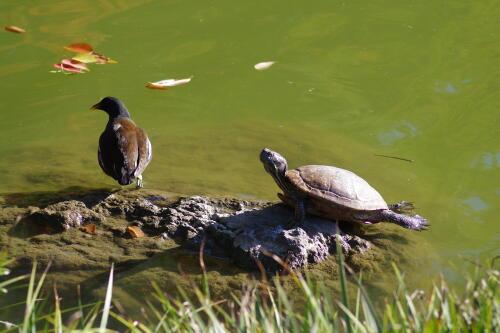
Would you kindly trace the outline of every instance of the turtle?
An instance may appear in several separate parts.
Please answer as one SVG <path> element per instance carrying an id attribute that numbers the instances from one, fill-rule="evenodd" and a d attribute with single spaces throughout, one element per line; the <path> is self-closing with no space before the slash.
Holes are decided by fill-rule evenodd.
<path id="1" fill-rule="evenodd" d="M 265 169 L 273 178 L 284 194 L 278 194 L 279 198 L 286 204 L 293 207 L 295 211 L 294 218 L 289 222 L 290 227 L 303 224 L 307 213 L 335 221 L 358 222 L 368 224 L 372 224 L 384 221 L 394 223 L 405 228 L 418 231 L 428 229 L 429 225 L 426 219 L 418 215 L 409 216 L 401 213 L 408 213 L 413 207 L 412 203 L 404 201 L 389 206 L 378 192 L 363 179 L 352 172 L 341 168 L 323 165 L 306 165 L 289 171 L 286 159 L 278 153 L 264 147 L 260 155 L 260 159 Z"/>

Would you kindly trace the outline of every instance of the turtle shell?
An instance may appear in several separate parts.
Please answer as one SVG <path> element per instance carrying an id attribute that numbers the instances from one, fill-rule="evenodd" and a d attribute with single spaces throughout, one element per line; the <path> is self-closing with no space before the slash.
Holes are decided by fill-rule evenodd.
<path id="1" fill-rule="evenodd" d="M 286 172 L 286 178 L 301 192 L 312 198 L 317 198 L 332 202 L 349 209 L 366 211 L 373 210 L 388 209 L 387 204 L 379 193 L 363 179 L 352 172 L 347 170 L 330 166 L 316 165 L 307 165 Z"/>

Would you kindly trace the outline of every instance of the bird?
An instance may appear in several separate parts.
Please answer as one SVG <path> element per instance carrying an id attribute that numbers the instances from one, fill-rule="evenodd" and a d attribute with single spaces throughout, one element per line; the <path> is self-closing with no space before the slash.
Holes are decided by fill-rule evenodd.
<path id="1" fill-rule="evenodd" d="M 131 185 L 137 178 L 137 187 L 142 189 L 143 185 L 142 174 L 152 158 L 152 145 L 145 131 L 136 125 L 132 120 L 129 112 L 124 103 L 117 98 L 113 97 L 105 97 L 99 102 L 91 107 L 92 110 L 100 110 L 104 111 L 109 115 L 109 119 L 105 128 L 99 139 L 98 156 L 98 162 L 103 171 L 109 176 L 118 181 L 119 185 Z"/>

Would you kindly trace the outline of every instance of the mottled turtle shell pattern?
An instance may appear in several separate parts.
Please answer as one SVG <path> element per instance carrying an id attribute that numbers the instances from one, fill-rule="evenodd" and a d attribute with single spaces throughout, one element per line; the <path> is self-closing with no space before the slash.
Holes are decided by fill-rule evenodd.
<path id="1" fill-rule="evenodd" d="M 380 194 L 363 179 L 352 172 L 347 170 L 330 166 L 316 165 L 307 165 L 286 172 L 285 176 L 297 189 L 308 197 L 313 198 L 317 198 L 332 202 L 349 209 L 365 211 L 388 209 L 388 206 Z"/>

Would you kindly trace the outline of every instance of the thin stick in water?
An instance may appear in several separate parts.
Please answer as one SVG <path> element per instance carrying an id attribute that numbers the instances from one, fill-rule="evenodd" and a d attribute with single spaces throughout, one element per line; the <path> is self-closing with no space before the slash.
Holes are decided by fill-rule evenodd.
<path id="1" fill-rule="evenodd" d="M 415 162 L 415 160 L 403 158 L 402 157 L 392 156 L 380 154 L 373 154 L 376 156 L 389 158 L 401 160 L 409 162 Z"/>

